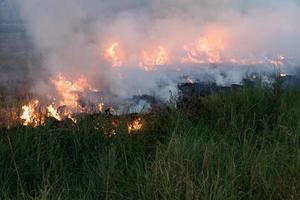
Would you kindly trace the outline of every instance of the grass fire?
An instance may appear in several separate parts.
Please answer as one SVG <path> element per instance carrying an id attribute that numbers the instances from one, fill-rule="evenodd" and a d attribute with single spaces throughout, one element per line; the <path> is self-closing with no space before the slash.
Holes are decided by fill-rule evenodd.
<path id="1" fill-rule="evenodd" d="M 300 20 L 300 7 L 297 0 L 270 0 L 266 1 L 184 0 L 154 1 L 148 0 L 106 1 L 88 0 L 46 0 L 39 2 L 35 0 L 0 0 L 0 199 L 195 199 L 300 199 Z"/>

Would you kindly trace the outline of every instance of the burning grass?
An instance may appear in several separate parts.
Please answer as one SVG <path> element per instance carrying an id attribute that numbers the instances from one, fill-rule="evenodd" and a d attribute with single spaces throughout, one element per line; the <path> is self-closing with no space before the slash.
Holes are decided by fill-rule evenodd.
<path id="1" fill-rule="evenodd" d="M 3 128 L 0 138 L 0 173 L 1 177 L 0 188 L 0 199 L 40 199 L 300 199 L 300 192 L 300 127 L 300 91 L 282 91 L 279 86 L 272 89 L 245 87 L 241 89 L 204 97 L 191 97 L 175 107 L 171 105 L 161 110 L 142 115 L 108 116 L 104 113 L 76 116 L 76 124 L 67 119 L 60 122 L 47 119 L 44 126 L 16 126 L 9 129 Z M 131 130 L 133 134 L 127 134 Z"/>

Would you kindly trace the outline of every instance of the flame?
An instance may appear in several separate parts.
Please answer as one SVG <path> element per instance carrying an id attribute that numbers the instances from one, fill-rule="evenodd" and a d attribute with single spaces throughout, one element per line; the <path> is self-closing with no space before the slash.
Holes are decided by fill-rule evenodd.
<path id="1" fill-rule="evenodd" d="M 61 100 L 60 104 L 68 107 L 72 109 L 82 109 L 78 102 L 79 98 L 79 94 L 84 92 L 87 91 L 92 91 L 96 92 L 97 90 L 92 88 L 88 83 L 87 79 L 83 78 L 85 77 L 80 77 L 79 79 L 74 82 L 72 82 L 68 80 L 61 74 L 59 74 L 56 79 L 53 79 L 52 82 L 61 98 Z"/>
<path id="2" fill-rule="evenodd" d="M 47 107 L 48 114 L 47 112 L 47 115 L 48 117 L 52 117 L 59 121 L 63 121 L 65 119 L 69 119 L 75 123 L 76 125 L 77 121 L 76 118 L 73 117 L 73 113 L 71 111 L 65 110 L 61 107 L 55 108 L 55 104 L 52 104 Z"/>
<path id="3" fill-rule="evenodd" d="M 142 118 L 139 117 L 135 119 L 130 123 L 128 125 L 128 133 L 136 132 L 141 130 L 143 127 Z"/>
<path id="4" fill-rule="evenodd" d="M 22 109 L 23 111 L 20 117 L 20 118 L 23 122 L 23 125 L 26 126 L 33 125 L 31 126 L 37 127 L 40 123 L 41 125 L 42 121 L 40 115 L 36 112 L 39 102 L 38 100 L 32 100 L 26 105 L 22 106 Z"/>
<path id="5" fill-rule="evenodd" d="M 226 28 L 213 28 L 205 32 L 199 37 L 184 43 L 179 44 L 184 48 L 179 49 L 181 57 L 176 57 L 175 55 L 171 55 L 171 51 L 160 45 L 155 48 L 144 47 L 138 55 L 140 61 L 138 65 L 147 71 L 152 71 L 157 69 L 157 66 L 169 64 L 171 63 L 171 59 L 177 63 L 179 62 L 183 64 L 195 63 L 198 64 L 212 63 L 216 64 L 221 63 L 229 63 L 245 65 L 262 64 L 270 63 L 276 66 L 284 66 L 284 56 L 279 56 L 275 59 L 270 59 L 256 58 L 251 54 L 241 57 L 232 55 L 239 50 L 234 48 L 235 45 Z M 120 43 L 114 42 L 107 47 L 103 54 L 104 59 L 112 63 L 113 68 L 124 65 L 125 55 L 120 46 Z M 129 63 L 128 59 L 125 63 Z"/>
<path id="6" fill-rule="evenodd" d="M 186 56 L 185 56 L 181 59 L 182 63 L 196 63 L 200 64 L 205 63 L 218 63 L 222 61 L 222 57 L 221 54 L 225 47 L 223 41 L 219 39 L 210 39 L 207 37 L 201 37 L 201 38 L 197 40 L 190 44 L 184 46 L 183 48 L 186 53 Z"/>
<path id="7" fill-rule="evenodd" d="M 98 107 L 98 111 L 101 113 L 105 112 L 104 111 L 104 103 L 99 103 L 97 107 Z"/>
<path id="8" fill-rule="evenodd" d="M 55 109 L 53 104 L 52 104 L 48 106 L 47 109 L 48 113 L 48 117 L 52 117 L 59 121 L 62 121 L 62 118 L 58 112 L 57 109 Z"/>
<path id="9" fill-rule="evenodd" d="M 119 43 L 115 42 L 116 43 L 111 44 L 109 48 L 105 50 L 104 57 L 107 60 L 111 62 L 113 67 L 118 67 L 122 65 L 123 64 L 122 57 L 120 49 L 120 47 Z"/>
<path id="10" fill-rule="evenodd" d="M 68 113 L 67 116 L 67 118 L 71 120 L 74 124 L 77 124 L 77 119 L 74 117 L 73 117 L 72 113 Z"/>
<path id="11" fill-rule="evenodd" d="M 156 66 L 160 65 L 164 65 L 169 63 L 169 54 L 165 48 L 161 46 L 158 46 L 158 48 L 154 50 L 147 51 L 143 50 L 141 56 L 142 54 L 142 61 L 140 62 L 140 66 L 144 68 L 147 71 L 152 71 L 156 69 Z"/>

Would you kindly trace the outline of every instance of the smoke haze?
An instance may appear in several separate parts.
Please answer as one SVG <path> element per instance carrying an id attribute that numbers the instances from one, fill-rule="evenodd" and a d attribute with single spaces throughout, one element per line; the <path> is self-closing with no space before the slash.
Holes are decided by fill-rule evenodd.
<path id="1" fill-rule="evenodd" d="M 70 79 L 74 79 L 81 75 L 85 76 L 92 85 L 96 88 L 123 99 L 142 93 L 157 96 L 165 99 L 169 97 L 169 91 L 175 91 L 181 76 L 187 75 L 199 80 L 213 79 L 219 84 L 239 83 L 248 71 L 269 71 L 273 67 L 263 64 L 256 67 L 249 65 L 225 65 L 219 68 L 208 64 L 182 64 L 178 58 L 184 56 L 183 46 L 192 42 L 204 36 L 225 41 L 226 47 L 220 50 L 223 57 L 230 58 L 254 60 L 263 60 L 283 55 L 298 65 L 300 56 L 300 12 L 299 1 L 291 0 L 152 0 L 16 0 L 19 9 L 27 31 L 37 50 L 42 57 L 40 71 L 35 72 L 35 88 L 42 94 L 52 91 L 49 78 L 61 73 Z M 170 52 L 171 62 L 164 66 L 159 66 L 157 71 L 145 71 L 140 66 L 140 52 L 146 49 L 151 49 L 162 46 Z M 122 48 L 126 62 L 120 67 L 114 68 L 111 63 L 104 59 L 102 55 L 112 42 L 118 42 Z"/>

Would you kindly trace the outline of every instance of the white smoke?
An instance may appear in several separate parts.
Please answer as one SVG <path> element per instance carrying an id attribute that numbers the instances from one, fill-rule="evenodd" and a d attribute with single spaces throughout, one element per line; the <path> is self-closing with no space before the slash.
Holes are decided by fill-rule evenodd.
<path id="1" fill-rule="evenodd" d="M 155 47 L 160 44 L 172 50 L 172 55 L 179 55 L 182 49 L 182 45 L 194 40 L 206 33 L 217 34 L 221 32 L 227 38 L 228 48 L 226 52 L 227 56 L 241 58 L 245 57 L 259 59 L 280 55 L 295 59 L 297 64 L 300 54 L 300 12 L 299 1 L 293 0 L 174 0 L 106 0 L 102 1 L 92 0 L 16 0 L 28 33 L 43 58 L 41 69 L 45 70 L 51 77 L 60 72 L 71 78 L 84 74 L 95 87 L 118 96 L 122 99 L 141 93 L 157 96 L 165 99 L 169 97 L 169 91 L 174 91 L 178 82 L 178 76 L 187 75 L 192 76 L 199 80 L 204 80 L 211 77 L 220 84 L 239 83 L 247 72 L 257 70 L 268 71 L 271 67 L 250 69 L 246 66 L 239 67 L 225 66 L 220 70 L 209 65 L 196 65 L 185 67 L 177 63 L 169 66 L 163 66 L 156 72 L 146 72 L 138 67 L 138 52 L 145 47 Z M 109 42 L 121 41 L 126 50 L 126 55 L 131 62 L 128 66 L 114 70 L 110 64 L 101 58 L 101 52 Z M 47 93 L 51 87 L 48 83 L 50 77 L 41 75 L 36 81 L 39 91 Z M 178 72 L 177 68 L 181 68 Z"/>

